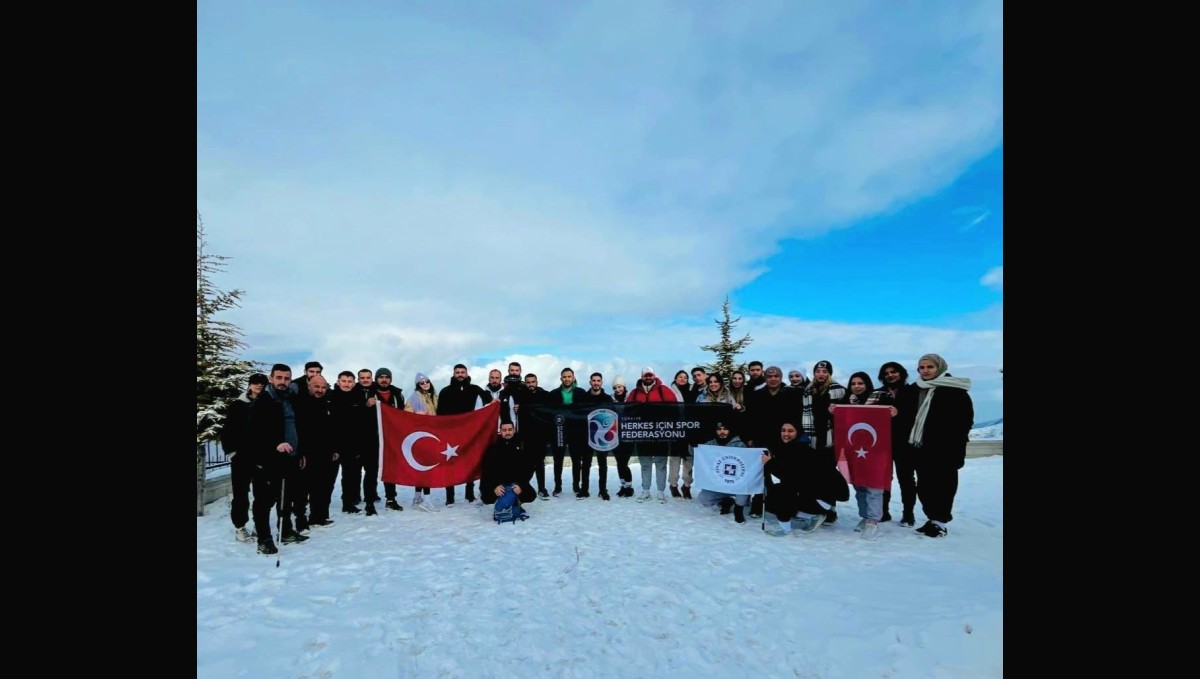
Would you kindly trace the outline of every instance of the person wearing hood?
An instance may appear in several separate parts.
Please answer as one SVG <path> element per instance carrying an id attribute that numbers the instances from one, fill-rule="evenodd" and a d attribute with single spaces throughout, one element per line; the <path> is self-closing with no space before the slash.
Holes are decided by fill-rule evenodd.
<path id="1" fill-rule="evenodd" d="M 405 411 L 423 415 L 436 415 L 437 409 L 437 393 L 427 375 L 422 372 L 417 372 L 414 381 L 414 391 L 405 404 Z M 413 507 L 429 512 L 436 512 L 440 510 L 429 496 L 431 488 L 426 487 L 415 487 L 414 492 Z"/>
<path id="2" fill-rule="evenodd" d="M 747 494 L 735 494 L 703 489 L 696 498 L 702 506 L 709 507 L 717 503 L 720 507 L 720 515 L 726 515 L 733 509 L 736 524 L 740 524 L 746 521 L 744 511 L 751 497 Z M 718 422 L 715 427 L 715 438 L 708 441 L 704 444 L 736 448 L 747 448 L 746 444 L 737 435 L 733 435 L 729 424 L 725 422 Z"/>
<path id="3" fill-rule="evenodd" d="M 491 402 L 492 396 L 476 384 L 472 384 L 466 366 L 461 363 L 455 365 L 450 383 L 438 393 L 437 415 L 458 414 L 467 413 L 480 408 Z M 474 480 L 465 484 L 465 497 L 468 503 L 472 503 L 476 500 Z M 448 486 L 446 490 L 446 506 L 452 506 L 455 502 L 455 486 Z"/>
<path id="4" fill-rule="evenodd" d="M 939 355 L 930 353 L 922 356 L 917 363 L 918 380 L 903 389 L 896 403 L 899 432 L 909 447 L 916 469 L 918 499 L 928 520 L 917 532 L 932 538 L 945 537 L 948 532 L 947 525 L 952 519 L 952 506 L 958 487 L 958 470 L 964 466 L 966 447 L 974 417 L 972 400 L 968 393 L 972 383 L 969 379 L 954 377 L 948 372 L 948 363 Z"/>
<path id="5" fill-rule="evenodd" d="M 644 502 L 651 499 L 650 488 L 653 472 L 657 470 L 656 482 L 660 504 L 666 502 L 667 468 L 667 460 L 670 443 L 658 442 L 640 442 L 635 445 L 635 452 L 640 458 L 642 493 L 636 498 L 637 502 Z M 641 378 L 636 386 L 626 398 L 626 403 L 675 403 L 680 401 L 674 389 L 663 384 L 652 367 L 645 367 L 641 372 Z"/>
<path id="6" fill-rule="evenodd" d="M 238 456 L 238 452 L 243 449 L 246 440 L 250 405 L 263 391 L 269 382 L 268 376 L 261 373 L 254 373 L 249 377 L 247 390 L 228 406 L 220 437 L 222 449 L 230 463 L 230 473 L 232 489 L 232 497 L 230 518 L 235 528 L 235 539 L 241 542 L 249 542 L 258 536 L 251 525 L 250 532 L 245 528 L 249 521 L 250 493 L 254 467 L 250 460 L 250 454 Z"/>

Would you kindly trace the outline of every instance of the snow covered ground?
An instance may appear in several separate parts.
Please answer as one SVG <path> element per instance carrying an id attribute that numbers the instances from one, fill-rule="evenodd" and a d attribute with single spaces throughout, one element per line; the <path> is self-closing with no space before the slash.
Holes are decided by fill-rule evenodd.
<path id="1" fill-rule="evenodd" d="M 853 504 L 838 504 L 838 523 L 814 533 L 774 539 L 763 534 L 756 519 L 740 525 L 693 500 L 640 504 L 629 498 L 598 499 L 595 468 L 589 500 L 564 497 L 528 504 L 531 519 L 518 525 L 495 525 L 488 506 L 460 504 L 433 514 L 411 509 L 412 488 L 400 488 L 406 511 L 371 516 L 342 514 L 335 489 L 333 526 L 313 528 L 309 542 L 281 546 L 280 562 L 234 540 L 227 498 L 210 505 L 206 516 L 197 518 L 197 676 L 202 679 L 232 678 L 554 677 L 575 678 L 697 677 L 910 678 L 1003 677 L 1003 456 L 966 460 L 947 538 L 931 539 L 889 522 L 876 542 L 860 540 Z M 633 463 L 635 486 L 640 486 L 640 468 Z M 609 473 L 609 490 L 615 492 L 615 469 Z M 899 518 L 898 492 L 890 510 Z"/>

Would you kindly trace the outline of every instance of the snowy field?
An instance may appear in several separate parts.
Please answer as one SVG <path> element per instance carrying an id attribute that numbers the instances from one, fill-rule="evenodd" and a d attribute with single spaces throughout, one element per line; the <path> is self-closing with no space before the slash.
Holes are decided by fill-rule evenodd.
<path id="1" fill-rule="evenodd" d="M 404 512 L 381 509 L 379 517 L 340 514 L 340 479 L 333 503 L 333 526 L 313 528 L 309 542 L 280 546 L 280 562 L 234 540 L 227 498 L 209 505 L 206 516 L 197 518 L 197 676 L 201 679 L 252 678 L 438 678 L 541 677 L 592 679 L 653 677 L 855 679 L 978 678 L 1003 676 L 1003 456 L 967 459 L 947 537 L 933 540 L 891 521 L 874 543 L 859 538 L 856 507 L 841 502 L 836 525 L 779 539 L 765 536 L 757 519 L 741 525 L 692 499 L 640 504 L 631 498 L 598 499 L 594 468 L 590 499 L 563 497 L 527 504 L 531 519 L 518 525 L 495 525 L 488 506 L 459 504 L 434 514 L 411 509 L 412 488 L 400 488 Z M 609 473 L 609 492 L 617 490 L 614 468 Z M 634 457 L 634 485 L 640 488 L 640 470 Z M 899 520 L 898 491 L 890 511 Z"/>

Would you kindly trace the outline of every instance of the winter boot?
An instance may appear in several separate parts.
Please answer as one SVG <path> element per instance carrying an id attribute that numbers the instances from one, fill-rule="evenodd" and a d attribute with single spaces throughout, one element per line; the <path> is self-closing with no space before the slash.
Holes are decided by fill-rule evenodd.
<path id="1" fill-rule="evenodd" d="M 682 486 L 682 494 L 683 498 L 689 500 L 693 499 L 690 490 L 690 486 L 686 484 Z"/>
<path id="2" fill-rule="evenodd" d="M 377 516 L 377 510 L 376 510 L 373 502 L 368 502 L 366 505 L 365 516 Z"/>
<path id="3" fill-rule="evenodd" d="M 682 498 L 681 494 L 679 490 L 674 484 L 669 487 L 672 498 Z"/>
<path id="4" fill-rule="evenodd" d="M 267 555 L 275 554 L 279 552 L 271 536 L 267 536 L 264 540 L 259 540 L 257 547 L 257 553 Z"/>
<path id="5" fill-rule="evenodd" d="M 744 507 L 740 505 L 735 504 L 733 510 L 734 512 L 735 522 L 740 524 L 746 521 L 744 514 Z"/>
<path id="6" fill-rule="evenodd" d="M 389 509 L 397 511 L 403 511 L 403 507 L 399 505 L 395 498 L 391 498 L 386 501 L 385 506 Z"/>

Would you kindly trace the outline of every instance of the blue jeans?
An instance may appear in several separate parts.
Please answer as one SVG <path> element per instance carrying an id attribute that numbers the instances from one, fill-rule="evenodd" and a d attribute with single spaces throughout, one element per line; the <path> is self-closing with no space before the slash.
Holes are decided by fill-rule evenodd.
<path id="1" fill-rule="evenodd" d="M 744 507 L 748 504 L 750 495 L 738 495 L 708 490 L 701 490 L 697 497 L 698 500 L 702 506 L 710 507 L 725 498 L 732 498 L 736 505 Z"/>
<path id="2" fill-rule="evenodd" d="M 859 509 L 859 517 L 877 522 L 882 518 L 883 508 L 883 495 L 884 491 L 880 489 L 868 488 L 863 486 L 855 485 L 855 497 L 857 501 Z"/>
<path id="3" fill-rule="evenodd" d="M 657 456 L 639 456 L 639 461 L 641 465 L 642 489 L 646 491 L 650 489 L 653 468 L 657 467 L 657 489 L 661 492 L 665 491 L 666 486 L 667 456 L 663 455 Z"/>

